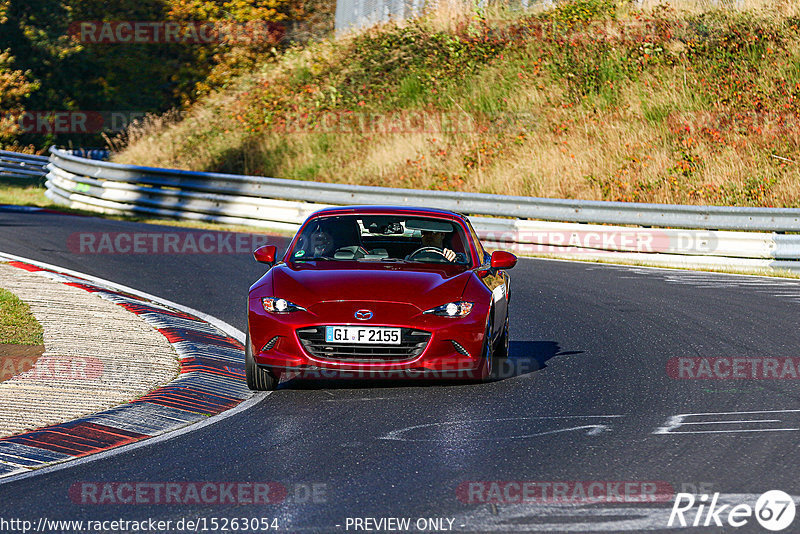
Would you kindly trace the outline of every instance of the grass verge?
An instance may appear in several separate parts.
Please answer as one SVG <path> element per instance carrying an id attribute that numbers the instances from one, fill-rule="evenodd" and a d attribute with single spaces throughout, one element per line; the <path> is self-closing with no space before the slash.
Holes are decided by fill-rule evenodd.
<path id="1" fill-rule="evenodd" d="M 0 343 L 5 344 L 32 345 L 43 345 L 43 331 L 41 326 L 30 311 L 29 307 L 12 293 L 0 287 Z"/>

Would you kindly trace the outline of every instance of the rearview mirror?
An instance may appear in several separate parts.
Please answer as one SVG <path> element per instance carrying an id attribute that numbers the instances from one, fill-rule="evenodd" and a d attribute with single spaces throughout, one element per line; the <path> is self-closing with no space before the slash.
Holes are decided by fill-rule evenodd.
<path id="1" fill-rule="evenodd" d="M 276 251 L 276 246 L 272 245 L 265 245 L 256 249 L 253 253 L 254 259 L 259 262 L 271 265 L 275 263 Z"/>
<path id="2" fill-rule="evenodd" d="M 515 255 L 505 251 L 499 250 L 492 253 L 491 258 L 491 268 L 500 270 L 513 268 L 517 262 L 517 258 Z"/>

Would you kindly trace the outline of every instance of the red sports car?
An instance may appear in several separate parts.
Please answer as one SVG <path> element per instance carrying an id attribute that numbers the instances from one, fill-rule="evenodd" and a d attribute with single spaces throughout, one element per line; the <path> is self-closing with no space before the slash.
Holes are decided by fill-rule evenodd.
<path id="1" fill-rule="evenodd" d="M 517 257 L 505 251 L 486 253 L 468 219 L 457 213 L 433 209 L 364 206 L 322 209 L 309 217 L 295 235 L 282 259 L 276 264 L 276 247 L 269 244 L 254 251 L 255 260 L 272 266 L 267 273 L 250 288 L 246 350 L 246 377 L 250 390 L 275 390 L 283 373 L 294 372 L 301 376 L 332 377 L 462 377 L 490 380 L 496 359 L 507 356 L 508 336 L 509 269 L 516 265 Z"/>

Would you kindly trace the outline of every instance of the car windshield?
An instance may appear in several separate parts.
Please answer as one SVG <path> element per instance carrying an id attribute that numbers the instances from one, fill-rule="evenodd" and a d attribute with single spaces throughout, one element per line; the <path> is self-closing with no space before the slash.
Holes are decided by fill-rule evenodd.
<path id="1" fill-rule="evenodd" d="M 309 222 L 298 237 L 288 256 L 289 261 L 349 261 L 443 263 L 467 265 L 471 262 L 466 237 L 460 225 L 445 219 L 408 216 L 358 215 L 319 217 Z"/>

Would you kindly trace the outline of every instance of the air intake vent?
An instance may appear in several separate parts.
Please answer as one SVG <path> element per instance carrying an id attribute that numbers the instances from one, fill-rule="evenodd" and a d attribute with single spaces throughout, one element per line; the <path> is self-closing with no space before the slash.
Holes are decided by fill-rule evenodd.
<path id="1" fill-rule="evenodd" d="M 332 361 L 359 362 L 364 363 L 393 362 L 400 362 L 416 358 L 423 352 L 431 336 L 429 332 L 407 328 L 401 328 L 401 341 L 400 345 L 333 343 L 328 343 L 325 339 L 325 326 L 321 327 L 307 328 L 297 330 L 297 335 L 306 351 L 312 356 L 316 358 Z"/>
<path id="2" fill-rule="evenodd" d="M 457 342 L 453 340 L 450 340 L 454 347 L 456 351 L 465 356 L 470 357 L 469 353 L 462 345 Z"/>
<path id="3" fill-rule="evenodd" d="M 271 339 L 263 346 L 262 351 L 267 351 L 273 348 L 277 342 L 280 336 L 276 336 Z"/>

